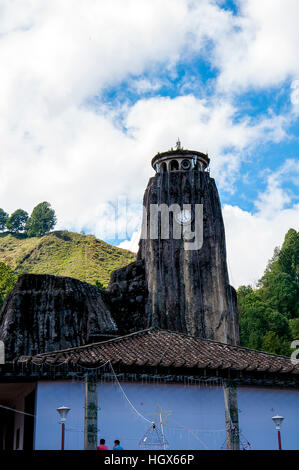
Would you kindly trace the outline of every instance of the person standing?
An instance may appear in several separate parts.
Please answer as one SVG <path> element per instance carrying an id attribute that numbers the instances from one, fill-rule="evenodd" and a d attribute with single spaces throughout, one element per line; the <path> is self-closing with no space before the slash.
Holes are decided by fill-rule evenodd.
<path id="1" fill-rule="evenodd" d="M 108 448 L 105 444 L 105 439 L 100 439 L 100 443 L 97 447 L 97 450 L 108 450 Z"/>
<path id="2" fill-rule="evenodd" d="M 114 443 L 113 450 L 123 450 L 123 447 L 120 446 L 120 442 L 119 440 L 115 440 Z"/>

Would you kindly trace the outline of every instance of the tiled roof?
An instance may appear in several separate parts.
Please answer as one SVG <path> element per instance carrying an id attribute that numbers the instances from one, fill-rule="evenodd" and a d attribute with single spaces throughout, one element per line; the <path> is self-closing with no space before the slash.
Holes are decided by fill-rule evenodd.
<path id="1" fill-rule="evenodd" d="M 14 363 L 54 364 L 65 363 L 92 366 L 109 362 L 123 366 L 129 366 L 166 367 L 178 369 L 228 369 L 237 371 L 274 373 L 285 374 L 299 374 L 299 364 L 293 365 L 289 358 L 262 352 L 238 346 L 233 346 L 184 334 L 156 328 L 151 328 L 124 336 L 102 342 L 75 348 L 41 354 L 32 357 L 22 356 L 15 360 Z"/>

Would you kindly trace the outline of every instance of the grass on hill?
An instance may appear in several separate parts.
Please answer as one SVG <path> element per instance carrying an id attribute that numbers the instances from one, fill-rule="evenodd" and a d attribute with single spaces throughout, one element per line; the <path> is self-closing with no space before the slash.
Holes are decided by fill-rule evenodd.
<path id="1" fill-rule="evenodd" d="M 35 237 L 27 238 L 6 233 L 0 234 L 0 260 L 9 265 L 18 274 L 28 273 L 43 274 L 50 274 L 71 277 L 94 284 L 99 281 L 106 287 L 109 282 L 110 274 L 112 271 L 127 265 L 136 259 L 135 254 L 127 250 L 116 247 L 96 238 L 94 235 L 84 235 L 72 232 L 64 231 L 55 231 L 39 238 Z"/>

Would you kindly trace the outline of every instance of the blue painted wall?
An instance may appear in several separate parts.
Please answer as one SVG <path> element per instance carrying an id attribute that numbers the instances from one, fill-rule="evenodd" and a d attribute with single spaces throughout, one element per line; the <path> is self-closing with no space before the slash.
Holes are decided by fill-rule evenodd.
<path id="1" fill-rule="evenodd" d="M 222 387 L 213 386 L 122 383 L 126 395 L 139 412 L 149 420 L 154 420 L 159 404 L 165 412 L 172 412 L 165 422 L 164 430 L 170 449 L 220 449 L 225 440 L 224 399 Z M 271 419 L 274 414 L 282 414 L 285 418 L 282 431 L 283 447 L 289 449 L 299 449 L 299 391 L 281 389 L 242 387 L 237 390 L 241 431 L 252 445 L 252 449 L 269 449 L 276 448 L 276 431 Z M 56 408 L 64 404 L 71 408 L 66 425 L 65 449 L 83 449 L 84 399 L 84 384 L 79 382 L 39 382 L 37 392 L 37 414 L 35 434 L 35 449 L 60 449 L 60 426 Z M 98 385 L 99 407 L 99 438 L 104 437 L 110 449 L 114 439 L 119 439 L 125 449 L 138 449 L 139 442 L 144 436 L 151 424 L 138 416 L 127 401 L 118 385 L 110 383 L 102 383 Z"/>
<path id="2" fill-rule="evenodd" d="M 290 389 L 265 388 L 243 387 L 238 388 L 238 400 L 240 429 L 252 445 L 253 449 L 277 449 L 277 432 L 271 418 L 275 415 L 282 415 L 285 419 L 281 428 L 282 440 L 282 446 L 284 449 L 295 450 L 299 450 L 299 391 Z"/>

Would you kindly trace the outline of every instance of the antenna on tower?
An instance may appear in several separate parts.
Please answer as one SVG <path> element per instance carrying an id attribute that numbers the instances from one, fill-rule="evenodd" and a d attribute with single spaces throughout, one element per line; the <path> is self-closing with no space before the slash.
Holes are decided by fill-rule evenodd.
<path id="1" fill-rule="evenodd" d="M 178 138 L 178 139 L 176 143 L 176 149 L 179 150 L 182 148 L 181 145 L 181 143 L 179 137 Z"/>

